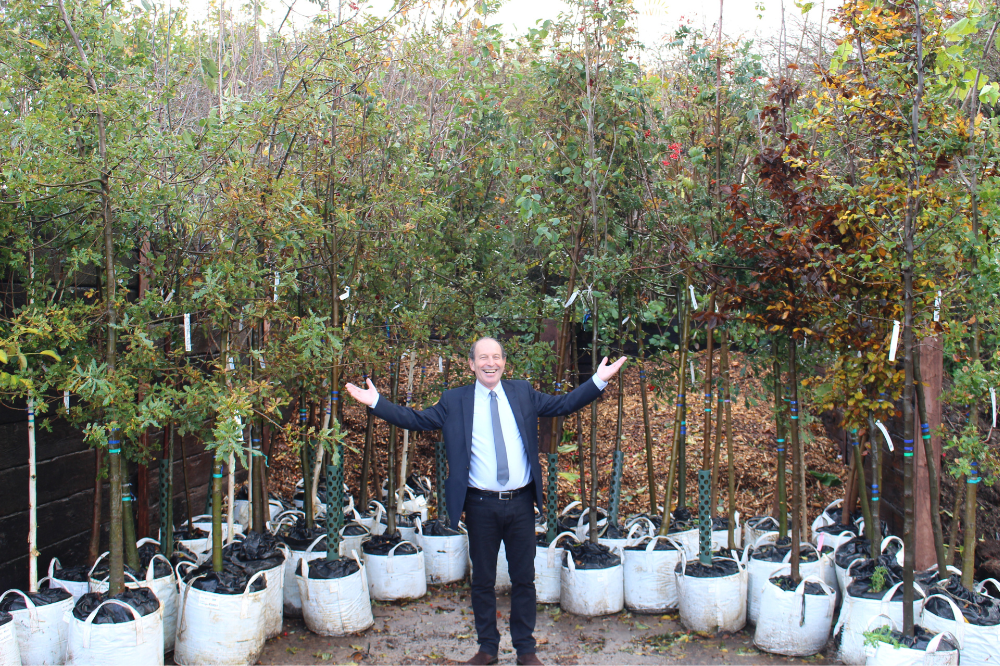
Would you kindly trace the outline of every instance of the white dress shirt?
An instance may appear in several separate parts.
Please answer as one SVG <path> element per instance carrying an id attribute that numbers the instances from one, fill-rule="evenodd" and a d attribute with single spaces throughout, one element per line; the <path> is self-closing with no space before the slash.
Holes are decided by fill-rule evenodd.
<path id="1" fill-rule="evenodd" d="M 469 474 L 469 485 L 485 490 L 498 491 L 519 489 L 532 481 L 531 469 L 526 450 L 509 402 L 500 382 L 495 389 L 497 396 L 499 416 L 507 454 L 509 476 L 507 484 L 502 485 L 497 482 L 497 461 L 494 440 L 489 390 L 477 380 L 474 389 L 474 405 L 471 456 Z M 599 379 L 595 373 L 591 380 L 602 391 L 608 383 Z M 380 396 L 376 396 L 371 408 L 377 404 Z"/>

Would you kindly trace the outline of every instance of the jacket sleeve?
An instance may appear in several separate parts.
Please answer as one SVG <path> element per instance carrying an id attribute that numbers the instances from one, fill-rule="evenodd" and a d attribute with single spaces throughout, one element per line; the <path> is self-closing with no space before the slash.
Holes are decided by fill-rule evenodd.
<path id="1" fill-rule="evenodd" d="M 446 401 L 443 395 L 441 400 L 433 406 L 424 410 L 416 410 L 409 407 L 401 406 L 392 403 L 383 396 L 380 396 L 375 406 L 372 410 L 374 414 L 390 423 L 407 430 L 416 431 L 440 430 L 447 416 Z"/>
<path id="2" fill-rule="evenodd" d="M 568 394 L 560 395 L 551 395 L 542 393 L 531 388 L 530 393 L 539 417 L 562 416 L 571 414 L 597 399 L 602 392 L 590 378 Z"/>

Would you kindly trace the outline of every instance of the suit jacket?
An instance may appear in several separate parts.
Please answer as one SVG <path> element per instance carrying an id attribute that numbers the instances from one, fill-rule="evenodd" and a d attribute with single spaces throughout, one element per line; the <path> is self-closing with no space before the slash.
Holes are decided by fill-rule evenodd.
<path id="1" fill-rule="evenodd" d="M 448 515 L 453 527 L 457 527 L 463 508 L 468 486 L 472 441 L 474 398 L 474 384 L 445 391 L 436 405 L 421 411 L 393 404 L 381 395 L 372 411 L 375 415 L 401 428 L 416 431 L 441 430 L 448 462 L 448 477 L 445 482 Z M 529 460 L 535 501 L 540 510 L 544 507 L 543 498 L 543 484 L 538 452 L 538 418 L 569 415 L 597 399 L 602 392 L 589 378 L 570 393 L 558 396 L 541 393 L 535 390 L 527 380 L 502 380 L 503 389 L 507 396 Z"/>

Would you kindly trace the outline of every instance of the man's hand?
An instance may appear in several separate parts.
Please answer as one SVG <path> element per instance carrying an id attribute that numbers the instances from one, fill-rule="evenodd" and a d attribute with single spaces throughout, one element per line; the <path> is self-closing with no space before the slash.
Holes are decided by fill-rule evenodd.
<path id="1" fill-rule="evenodd" d="M 367 383 L 368 389 L 363 389 L 351 383 L 346 383 L 346 388 L 349 394 L 357 401 L 370 407 L 376 400 L 379 395 L 371 380 L 367 379 Z"/>
<path id="2" fill-rule="evenodd" d="M 608 358 L 604 357 L 596 372 L 597 377 L 602 381 L 607 382 L 616 374 L 626 361 L 628 357 L 622 356 L 611 365 L 607 365 Z"/>

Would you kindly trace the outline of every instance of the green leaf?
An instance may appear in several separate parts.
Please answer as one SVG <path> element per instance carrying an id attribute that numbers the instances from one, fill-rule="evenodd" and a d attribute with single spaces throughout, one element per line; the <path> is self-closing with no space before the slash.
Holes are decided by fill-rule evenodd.
<path id="1" fill-rule="evenodd" d="M 836 487 L 842 484 L 841 480 L 835 475 L 829 472 L 818 472 L 813 470 L 809 470 L 809 474 L 818 479 L 823 486 L 830 487 Z"/>
<path id="2" fill-rule="evenodd" d="M 214 79 L 218 77 L 218 69 L 216 63 L 212 60 L 208 58 L 203 57 L 201 60 L 202 68 L 206 75 Z"/>
<path id="3" fill-rule="evenodd" d="M 1 350 L 0 351 L 0 363 L 7 363 L 8 361 L 8 357 L 5 351 Z"/>
<path id="4" fill-rule="evenodd" d="M 54 351 L 50 350 L 46 350 L 39 352 L 39 354 L 53 358 L 57 362 L 61 361 L 61 357 Z"/>

